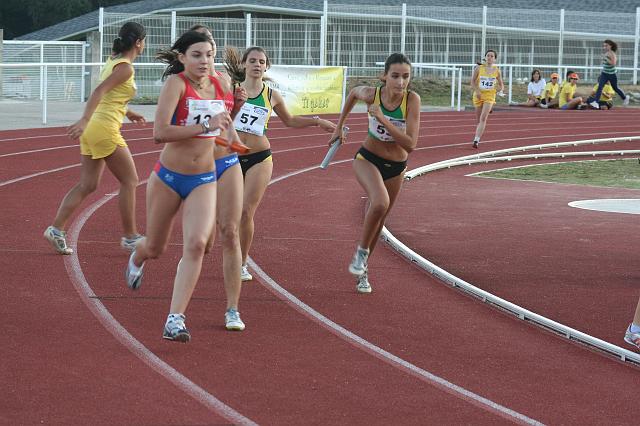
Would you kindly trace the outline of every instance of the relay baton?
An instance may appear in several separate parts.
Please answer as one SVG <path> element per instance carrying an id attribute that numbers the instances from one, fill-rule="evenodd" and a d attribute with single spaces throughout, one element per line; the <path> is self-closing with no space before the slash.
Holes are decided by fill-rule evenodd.
<path id="1" fill-rule="evenodd" d="M 247 154 L 250 150 L 247 146 L 241 143 L 237 142 L 232 142 L 230 146 L 228 142 L 226 139 L 218 136 L 215 139 L 215 143 L 220 146 L 227 147 L 231 149 L 231 151 L 235 152 L 239 154 Z"/>
<path id="2" fill-rule="evenodd" d="M 319 168 L 326 169 L 336 153 L 341 144 L 341 139 L 337 138 L 331 145 L 327 153 Z M 342 133 L 343 137 L 346 135 L 349 129 L 346 125 L 342 129 Z"/>

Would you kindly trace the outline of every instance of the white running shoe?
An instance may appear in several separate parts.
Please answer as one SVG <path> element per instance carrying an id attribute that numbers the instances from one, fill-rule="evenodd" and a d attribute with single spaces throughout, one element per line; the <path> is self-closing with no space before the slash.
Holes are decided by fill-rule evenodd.
<path id="1" fill-rule="evenodd" d="M 540 103 L 539 106 L 539 107 L 544 109 L 548 109 L 548 105 L 546 103 L 544 104 Z"/>
<path id="2" fill-rule="evenodd" d="M 630 99 L 630 95 L 627 94 L 625 97 L 624 102 L 623 100 L 623 105 L 625 106 L 629 105 Z"/>
<path id="3" fill-rule="evenodd" d="M 359 275 L 358 282 L 356 288 L 357 292 L 365 294 L 371 293 L 372 292 L 372 288 L 369 282 L 368 281 L 368 274 L 366 271 L 365 273 L 360 276 Z"/>
<path id="4" fill-rule="evenodd" d="M 349 266 L 349 272 L 354 275 L 360 276 L 366 272 L 367 268 L 367 262 L 369 254 L 369 249 L 363 249 L 359 245 Z"/>
<path id="5" fill-rule="evenodd" d="M 143 275 L 144 262 L 140 267 L 134 266 L 133 259 L 135 255 L 135 249 L 131 254 L 129 259 L 125 273 L 125 277 L 128 287 L 132 289 L 132 290 L 136 290 L 140 287 Z"/>
<path id="6" fill-rule="evenodd" d="M 635 346 L 635 347 L 640 349 L 640 333 L 635 333 L 631 331 L 631 326 L 630 324 L 625 333 L 624 340 L 628 343 Z"/>
<path id="7" fill-rule="evenodd" d="M 186 319 L 184 314 L 169 314 L 163 330 L 163 338 L 167 340 L 175 341 L 183 343 L 186 343 L 190 341 L 191 337 L 190 333 L 187 329 L 185 325 L 185 319 Z"/>
<path id="8" fill-rule="evenodd" d="M 596 109 L 600 109 L 599 103 L 594 100 L 595 101 L 590 102 L 589 104 L 592 108 Z"/>
<path id="9" fill-rule="evenodd" d="M 141 240 L 144 236 L 139 234 L 137 234 L 131 238 L 123 237 L 121 239 L 121 247 L 126 250 L 131 251 L 129 252 L 134 251 L 136 246 L 137 242 Z"/>
<path id="10" fill-rule="evenodd" d="M 57 228 L 53 226 L 49 226 L 44 232 L 44 236 L 50 243 L 56 251 L 58 253 L 64 255 L 69 255 L 73 254 L 73 250 L 67 246 L 66 237 L 66 232 L 62 231 Z"/>
<path id="11" fill-rule="evenodd" d="M 253 279 L 253 276 L 249 273 L 247 265 L 242 265 L 241 274 L 241 282 L 250 281 Z"/>
<path id="12" fill-rule="evenodd" d="M 231 308 L 226 311 L 225 316 L 225 325 L 227 330 L 234 331 L 241 331 L 245 329 L 245 325 L 241 319 L 239 312 L 235 309 Z"/>

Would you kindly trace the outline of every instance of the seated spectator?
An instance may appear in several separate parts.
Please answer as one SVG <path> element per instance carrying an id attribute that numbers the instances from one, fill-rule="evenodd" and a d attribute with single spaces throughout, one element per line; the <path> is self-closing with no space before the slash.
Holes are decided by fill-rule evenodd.
<path id="1" fill-rule="evenodd" d="M 575 109 L 580 109 L 584 108 L 583 101 L 582 97 L 578 96 L 574 96 L 579 78 L 578 74 L 574 72 L 568 76 L 568 82 L 565 82 L 560 92 L 559 99 L 559 105 L 560 109 L 564 110 Z"/>
<path id="2" fill-rule="evenodd" d="M 559 73 L 551 73 L 551 81 L 546 84 L 541 96 L 540 107 L 543 108 L 553 108 L 558 107 L 558 94 L 560 90 L 560 86 L 558 82 L 559 77 Z"/>
<path id="3" fill-rule="evenodd" d="M 599 99 L 597 102 L 600 109 L 606 108 L 608 110 L 613 107 L 613 98 L 616 93 L 610 82 L 607 82 L 604 86 Z M 598 89 L 599 83 L 596 83 L 591 94 L 591 98 L 596 95 Z"/>
<path id="4" fill-rule="evenodd" d="M 535 107 L 539 105 L 541 100 L 542 94 L 546 84 L 545 79 L 541 78 L 540 70 L 536 69 L 532 71 L 530 83 L 529 82 L 527 92 L 528 100 L 524 103 L 520 104 L 520 106 Z"/>

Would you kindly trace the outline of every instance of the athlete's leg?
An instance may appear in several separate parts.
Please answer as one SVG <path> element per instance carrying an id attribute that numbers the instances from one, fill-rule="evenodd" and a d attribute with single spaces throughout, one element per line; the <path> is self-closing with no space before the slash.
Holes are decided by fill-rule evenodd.
<path id="1" fill-rule="evenodd" d="M 225 171 L 217 184 L 217 219 L 223 254 L 223 267 L 224 283 L 227 300 L 227 308 L 237 309 L 240 296 L 241 286 L 240 274 L 242 263 L 242 254 L 240 246 L 239 230 L 243 201 L 243 180 L 241 168 L 238 164 Z"/>
<path id="2" fill-rule="evenodd" d="M 478 118 L 478 122 L 475 135 L 475 140 L 480 140 L 485 130 L 486 125 L 489 114 L 494 104 L 488 102 L 484 102 L 481 108 L 476 108 L 476 115 Z"/>
<path id="3" fill-rule="evenodd" d="M 404 172 L 399 175 L 395 177 L 383 181 L 389 198 L 389 205 L 385 214 L 380 222 L 379 226 L 374 238 L 371 243 L 369 256 L 370 256 L 374 249 L 379 239 L 380 234 L 386 220 L 386 218 L 391 210 L 397 198 L 404 180 Z"/>
<path id="4" fill-rule="evenodd" d="M 146 198 L 146 235 L 136 246 L 134 254 L 132 259 L 135 266 L 140 267 L 145 260 L 159 257 L 166 249 L 169 236 L 172 230 L 174 218 L 177 213 L 181 203 L 181 199 L 179 195 L 165 184 L 160 179 L 153 171 L 148 179 Z"/>
<path id="5" fill-rule="evenodd" d="M 247 259 L 254 235 L 254 216 L 271 178 L 273 166 L 273 162 L 269 160 L 265 160 L 255 165 L 248 170 L 244 179 L 244 189 L 242 215 L 240 226 L 240 241 L 242 253 L 242 263 L 246 264 Z"/>
<path id="6" fill-rule="evenodd" d="M 170 311 L 171 314 L 184 314 L 199 277 L 206 244 L 215 223 L 216 211 L 216 195 L 217 185 L 213 183 L 196 186 L 183 202 L 183 216 L 182 220 L 183 234 L 183 250 L 182 259 L 179 265 L 174 282 Z"/>
<path id="7" fill-rule="evenodd" d="M 118 180 L 120 184 L 119 199 L 119 208 L 124 234 L 124 236 L 130 238 L 137 235 L 137 230 L 135 214 L 136 200 L 136 188 L 138 184 L 138 177 L 133 159 L 129 150 L 127 147 L 118 146 L 112 154 L 105 158 L 106 164 L 109 169 Z"/>
<path id="8" fill-rule="evenodd" d="M 353 160 L 353 167 L 358 181 L 365 191 L 369 200 L 369 204 L 365 216 L 361 238 L 359 246 L 364 249 L 369 249 L 373 246 L 378 230 L 382 225 L 390 205 L 389 195 L 386 188 L 379 171 L 373 164 L 366 160 L 358 159 Z"/>
<path id="9" fill-rule="evenodd" d="M 93 159 L 87 155 L 82 155 L 81 160 L 80 179 L 78 183 L 72 187 L 62 200 L 52 225 L 61 230 L 65 228 L 69 219 L 73 213 L 86 197 L 95 191 L 101 179 L 102 174 L 104 170 L 105 163 L 103 159 Z"/>

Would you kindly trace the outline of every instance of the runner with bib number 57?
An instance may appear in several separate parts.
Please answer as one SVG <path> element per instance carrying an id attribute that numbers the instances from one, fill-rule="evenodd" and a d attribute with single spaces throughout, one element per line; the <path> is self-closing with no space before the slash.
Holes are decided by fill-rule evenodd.
<path id="1" fill-rule="evenodd" d="M 248 98 L 234 119 L 234 125 L 242 142 L 250 148 L 251 154 L 239 156 L 244 180 L 244 191 L 243 206 L 240 230 L 240 240 L 242 252 L 242 281 L 253 280 L 246 264 L 254 233 L 254 216 L 263 196 L 272 174 L 273 164 L 269 141 L 266 135 L 272 111 L 276 112 L 281 121 L 288 127 L 298 128 L 317 126 L 328 132 L 334 131 L 335 125 L 329 121 L 316 117 L 292 116 L 287 109 L 281 94 L 267 86 L 263 80 L 264 75 L 271 64 L 265 50 L 260 47 L 251 47 L 246 50 L 241 58 L 235 49 L 227 49 L 225 59 L 227 70 L 233 81 L 246 90 Z"/>
<path id="2" fill-rule="evenodd" d="M 369 205 L 366 211 L 361 239 L 349 268 L 350 272 L 358 277 L 357 291 L 361 293 L 370 293 L 372 289 L 368 279 L 368 260 L 378 240 L 386 218 L 392 208 L 401 188 L 407 163 L 408 155 L 416 148 L 420 124 L 420 112 L 421 100 L 418 94 L 408 89 L 411 77 L 411 63 L 406 55 L 399 53 L 394 53 L 387 58 L 381 79 L 384 84 L 380 87 L 357 87 L 351 90 L 346 100 L 335 131 L 331 137 L 329 144 L 338 139 L 345 144 L 345 137 L 342 130 L 348 115 L 359 100 L 368 104 L 369 122 L 367 138 L 353 160 L 353 167 L 358 181 L 365 191 L 369 200 Z"/>

